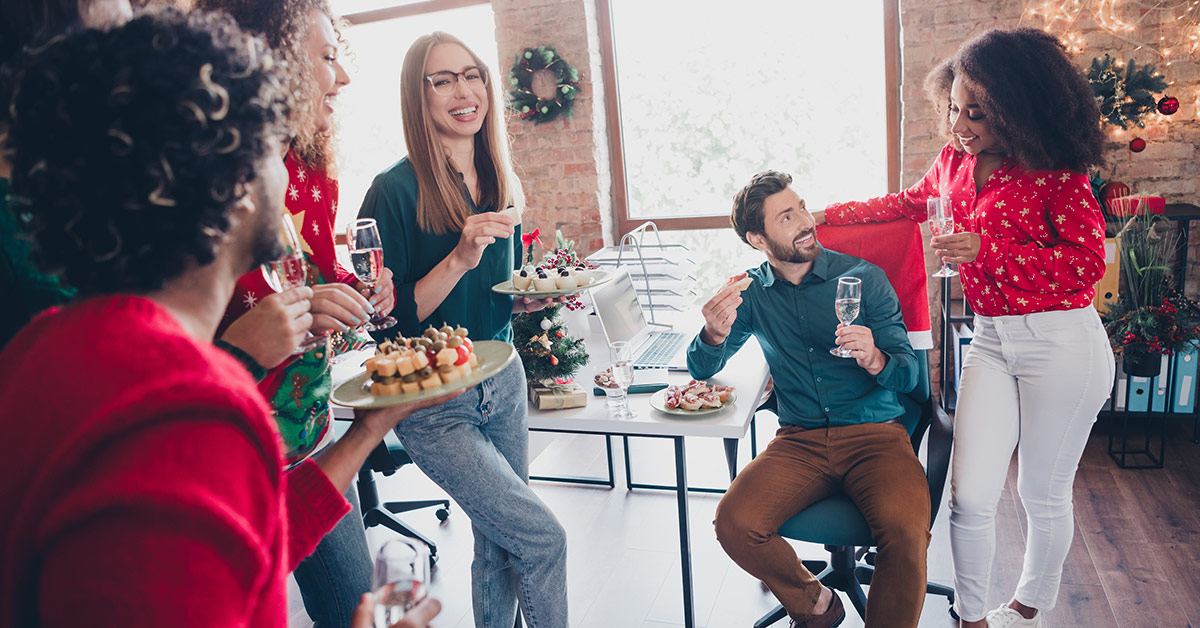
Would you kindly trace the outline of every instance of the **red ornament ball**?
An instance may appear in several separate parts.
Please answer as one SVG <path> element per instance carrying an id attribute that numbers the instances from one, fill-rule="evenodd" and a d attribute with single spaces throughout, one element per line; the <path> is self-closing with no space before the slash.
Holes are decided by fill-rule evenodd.
<path id="1" fill-rule="evenodd" d="M 1129 145 L 1130 150 L 1135 153 L 1139 153 L 1143 151 L 1147 146 L 1147 141 L 1137 136 L 1137 138 L 1132 139 Z"/>
<path id="2" fill-rule="evenodd" d="M 1158 112 L 1164 115 L 1171 115 L 1179 111 L 1180 103 L 1177 98 L 1170 96 L 1164 96 L 1157 104 L 1157 108 Z"/>
<path id="3" fill-rule="evenodd" d="M 556 337 L 560 339 L 564 337 L 564 333 L 561 331 L 557 331 L 556 333 Z"/>
<path id="4" fill-rule="evenodd" d="M 1100 191 L 1101 199 L 1107 202 L 1109 199 L 1129 196 L 1131 193 L 1129 186 L 1119 181 L 1109 181 L 1103 185 Z"/>
<path id="5" fill-rule="evenodd" d="M 552 365 L 556 366 L 560 363 L 559 362 L 558 358 L 554 356 L 550 356 L 550 361 Z"/>

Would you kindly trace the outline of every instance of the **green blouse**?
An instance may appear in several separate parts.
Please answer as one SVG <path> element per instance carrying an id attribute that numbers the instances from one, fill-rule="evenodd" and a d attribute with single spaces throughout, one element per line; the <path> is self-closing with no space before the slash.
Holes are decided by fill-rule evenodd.
<path id="1" fill-rule="evenodd" d="M 522 251 L 520 224 L 516 228 L 512 237 L 497 241 L 486 248 L 477 267 L 467 272 L 428 318 L 418 321 L 414 294 L 415 284 L 451 253 L 459 241 L 461 232 L 454 232 L 438 235 L 423 231 L 417 225 L 417 201 L 419 192 L 414 168 L 406 157 L 376 176 L 357 216 L 377 219 L 384 250 L 384 265 L 393 272 L 396 304 L 392 314 L 399 323 L 388 333 L 409 336 L 419 335 L 429 324 L 440 327 L 443 322 L 453 326 L 465 326 L 475 340 L 493 339 L 511 342 L 512 297 L 492 292 L 491 287 L 511 278 L 511 271 L 518 267 Z M 493 211 L 491 207 L 476 207 L 467 195 L 468 202 L 475 213 Z"/>
<path id="2" fill-rule="evenodd" d="M 9 209 L 9 181 L 0 177 L 0 236 L 3 242 L 4 253 L 0 267 L 0 294 L 5 295 L 6 305 L 0 308 L 0 347 L 4 346 L 33 316 L 50 307 L 64 303 L 74 296 L 75 291 L 63 285 L 57 277 L 47 275 L 39 270 L 32 260 L 29 246 L 18 218 Z"/>

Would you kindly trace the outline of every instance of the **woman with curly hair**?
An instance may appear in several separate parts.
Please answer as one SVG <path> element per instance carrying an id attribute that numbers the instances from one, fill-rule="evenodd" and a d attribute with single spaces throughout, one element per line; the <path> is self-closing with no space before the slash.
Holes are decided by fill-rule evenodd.
<path id="1" fill-rule="evenodd" d="M 962 292 L 976 314 L 974 338 L 964 361 L 957 408 L 951 483 L 951 541 L 955 570 L 957 612 L 967 628 L 1043 626 L 1042 614 L 1056 604 L 1063 566 L 1073 535 L 1072 487 L 1076 470 L 1095 418 L 1110 391 L 1115 361 L 1093 303 L 1094 286 L 1104 273 L 1104 223 L 1085 171 L 1103 161 L 1098 109 L 1088 84 L 1056 38 L 1036 29 L 990 30 L 969 41 L 931 73 L 925 85 L 951 138 L 925 176 L 908 190 L 868 201 L 836 204 L 826 209 L 825 221 L 838 224 L 899 219 L 927 220 L 926 199 L 940 197 L 951 200 L 957 233 L 932 238 L 933 249 L 946 262 L 960 263 Z M 1019 461 L 1018 490 L 1029 519 L 1023 574 L 1011 602 L 989 612 L 986 608 L 995 543 L 995 514 L 1014 448 Z"/>
<path id="2" fill-rule="evenodd" d="M 228 349 L 254 372 L 263 374 L 259 387 L 272 406 L 285 445 L 287 462 L 293 465 L 320 451 L 334 437 L 328 398 L 331 392 L 331 354 L 351 343 L 370 340 L 351 331 L 377 311 L 388 312 L 392 307 L 391 275 L 385 273 L 375 295 L 336 261 L 334 229 L 338 190 L 331 147 L 333 104 L 340 89 L 350 82 L 339 60 L 340 42 L 333 15 L 325 0 L 200 0 L 198 8 L 229 12 L 244 29 L 260 35 L 286 63 L 290 91 L 298 100 L 287 122 L 292 138 L 285 162 L 290 177 L 285 211 L 293 221 L 305 255 L 309 284 L 313 290 L 311 331 L 316 334 L 337 330 L 344 340 L 331 349 L 326 343 L 298 356 L 291 356 L 298 319 L 293 308 L 285 307 L 267 285 L 260 271 L 243 275 L 226 313 L 219 345 Z M 294 573 L 306 609 L 317 628 L 335 628 L 347 625 L 360 596 L 370 588 L 371 562 L 355 489 L 345 495 L 354 507 Z"/>
<path id="3" fill-rule="evenodd" d="M 397 331 L 407 336 L 419 335 L 427 324 L 463 325 L 477 338 L 512 341 L 512 315 L 545 307 L 548 300 L 515 299 L 492 292 L 490 287 L 510 277 L 522 253 L 519 221 L 503 210 L 522 203 L 519 184 L 513 173 L 494 79 L 483 61 L 457 38 L 440 32 L 418 38 L 409 48 L 401 69 L 401 112 L 408 155 L 375 177 L 358 215 L 378 220 L 387 264 L 395 276 Z M 528 486 L 528 440 L 525 374 L 519 358 L 501 372 L 435 412 L 418 412 L 395 431 L 417 466 L 455 499 L 471 518 L 475 540 L 472 580 L 475 625 L 480 628 L 511 628 L 519 605 L 530 628 L 566 628 L 566 534 L 554 515 Z"/>
<path id="4" fill-rule="evenodd" d="M 239 276 L 280 255 L 279 219 L 288 180 L 281 158 L 288 93 L 262 42 L 241 32 L 231 20 L 203 12 L 143 14 L 113 31 L 89 30 L 52 42 L 23 64 L 12 104 L 13 204 L 28 220 L 35 253 L 44 270 L 64 276 L 80 295 L 70 306 L 43 314 L 21 330 L 0 355 L 7 368 L 0 380 L 0 427 L 21 445 L 6 451 L 0 498 L 0 628 L 79 624 L 82 609 L 90 626 L 281 627 L 287 626 L 286 574 L 350 508 L 342 497 L 367 456 L 392 426 L 418 407 L 361 412 L 347 434 L 323 453 L 284 472 L 281 446 L 269 410 L 249 373 L 211 341 Z M 433 601 L 399 626 L 421 628 L 438 607 Z M 307 312 L 312 288 L 290 289 L 286 297 Z M 354 628 L 370 626 L 368 596 Z"/>

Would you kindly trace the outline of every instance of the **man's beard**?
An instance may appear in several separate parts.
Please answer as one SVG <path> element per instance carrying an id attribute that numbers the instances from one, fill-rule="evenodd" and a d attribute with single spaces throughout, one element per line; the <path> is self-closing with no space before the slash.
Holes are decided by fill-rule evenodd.
<path id="1" fill-rule="evenodd" d="M 772 257 L 781 262 L 792 263 L 806 263 L 815 260 L 821 250 L 820 244 L 815 240 L 815 232 L 809 232 L 814 234 L 814 245 L 811 249 L 805 250 L 797 249 L 794 244 L 790 243 L 786 245 L 782 245 L 771 239 L 767 238 L 767 247 Z M 801 237 L 805 237 L 809 234 L 802 234 Z"/>
<path id="2" fill-rule="evenodd" d="M 247 272 L 268 263 L 276 260 L 283 256 L 285 249 L 280 227 L 280 222 L 283 218 L 282 212 L 276 211 L 258 211 L 260 218 L 250 249 L 252 265 Z"/>

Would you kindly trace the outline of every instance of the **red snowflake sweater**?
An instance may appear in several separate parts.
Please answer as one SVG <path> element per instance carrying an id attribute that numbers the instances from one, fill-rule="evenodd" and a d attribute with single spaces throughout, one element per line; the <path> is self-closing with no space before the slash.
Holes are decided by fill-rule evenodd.
<path id="1" fill-rule="evenodd" d="M 329 429 L 331 418 L 328 407 L 332 383 L 328 348 L 321 346 L 311 352 L 289 358 L 268 372 L 258 387 L 273 409 L 283 442 L 286 462 L 293 464 L 313 453 Z M 355 284 L 355 276 L 340 266 L 335 255 L 334 224 L 337 209 L 338 183 L 323 171 L 307 169 L 292 152 L 285 161 L 289 174 L 289 186 L 285 199 L 286 209 L 293 218 L 308 266 L 308 285 L 331 283 Z M 260 270 L 256 269 L 240 278 L 234 295 L 221 326 L 221 332 L 265 296 L 272 293 Z"/>
<path id="2" fill-rule="evenodd" d="M 190 627 L 244 626 L 282 628 L 287 626 L 286 576 L 350 507 L 313 461 L 284 472 L 274 423 L 249 374 L 227 353 L 189 337 L 172 315 L 153 301 L 137 296 L 99 297 L 43 315 L 22 330 L 0 355 L 6 368 L 0 380 L 0 423 L 13 446 L 6 448 L 0 486 L 0 628 L 46 626 L 157 626 Z"/>
<path id="3" fill-rule="evenodd" d="M 1085 174 L 1068 171 L 1028 171 L 1008 157 L 976 193 L 974 182 L 975 157 L 947 145 L 923 178 L 907 190 L 866 201 L 835 204 L 826 208 L 826 221 L 833 225 L 892 220 L 904 217 L 920 222 L 927 220 L 926 199 L 946 195 L 953 200 L 956 229 L 981 235 L 981 251 L 974 262 L 959 265 L 963 292 L 975 313 L 987 316 L 1016 315 L 1055 310 L 1067 310 L 1091 306 L 1096 284 L 1104 273 L 1104 220 Z"/>

